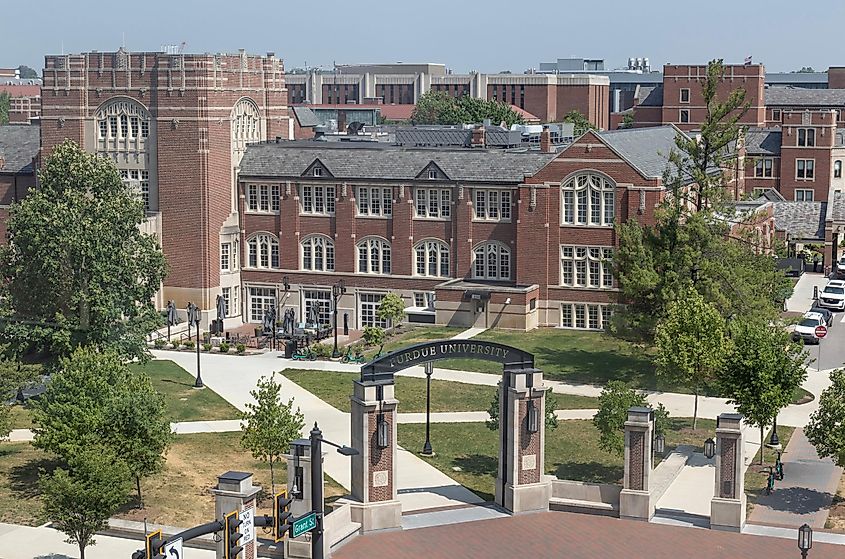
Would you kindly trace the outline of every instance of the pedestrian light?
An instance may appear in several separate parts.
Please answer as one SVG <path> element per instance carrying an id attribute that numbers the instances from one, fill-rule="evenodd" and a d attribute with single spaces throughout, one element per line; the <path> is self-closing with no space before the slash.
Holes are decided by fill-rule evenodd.
<path id="1" fill-rule="evenodd" d="M 528 404 L 527 423 L 527 429 L 529 433 L 537 433 L 539 430 L 539 409 L 535 405 L 533 399 L 530 399 Z"/>
<path id="2" fill-rule="evenodd" d="M 378 448 L 383 449 L 389 447 L 389 426 L 384 418 L 384 414 L 379 414 L 377 424 L 377 444 Z"/>
<path id="3" fill-rule="evenodd" d="M 809 525 L 805 523 L 798 529 L 798 546 L 802 554 L 802 558 L 806 559 L 808 551 L 812 548 L 812 529 Z"/>
<path id="4" fill-rule="evenodd" d="M 661 433 L 655 437 L 655 449 L 654 447 L 655 452 L 659 454 L 663 454 L 665 450 L 665 436 Z"/>
<path id="5" fill-rule="evenodd" d="M 704 443 L 704 453 L 707 458 L 711 459 L 715 456 L 716 452 L 716 448 L 715 441 L 711 438 L 707 438 Z"/>

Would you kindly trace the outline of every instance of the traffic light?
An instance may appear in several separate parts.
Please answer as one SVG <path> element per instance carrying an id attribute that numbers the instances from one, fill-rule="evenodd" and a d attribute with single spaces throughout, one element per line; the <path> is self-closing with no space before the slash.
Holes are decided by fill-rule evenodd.
<path id="1" fill-rule="evenodd" d="M 146 535 L 146 559 L 166 559 L 163 549 L 165 542 L 161 529 Z"/>
<path id="2" fill-rule="evenodd" d="M 289 521 L 292 515 L 289 509 L 292 499 L 287 497 L 287 493 L 283 491 L 274 496 L 274 507 L 273 512 L 274 516 L 273 529 L 273 535 L 276 543 L 282 541 L 290 529 L 291 525 Z"/>
<path id="3" fill-rule="evenodd" d="M 224 559 L 236 559 L 244 547 L 238 545 L 243 535 L 238 529 L 242 523 L 239 517 L 238 511 L 233 511 L 225 516 L 224 549 Z"/>

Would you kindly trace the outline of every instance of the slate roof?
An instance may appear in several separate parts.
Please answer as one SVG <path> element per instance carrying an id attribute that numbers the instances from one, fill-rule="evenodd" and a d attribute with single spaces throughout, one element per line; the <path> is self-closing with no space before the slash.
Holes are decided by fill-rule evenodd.
<path id="1" fill-rule="evenodd" d="M 0 169 L 0 174 L 30 174 L 34 172 L 32 161 L 37 155 L 40 148 L 40 126 L 34 125 L 1 125 L 0 130 L 0 155 L 4 162 Z"/>
<path id="2" fill-rule="evenodd" d="M 656 88 L 655 86 L 647 86 L 637 85 L 635 89 L 635 94 L 634 96 L 637 102 L 637 105 L 642 105 L 646 100 L 649 96 Z"/>
<path id="3" fill-rule="evenodd" d="M 752 201 L 759 203 L 772 202 L 782 202 L 787 200 L 775 189 L 773 188 L 766 188 L 760 193 L 759 197 Z"/>
<path id="4" fill-rule="evenodd" d="M 313 127 L 318 126 L 320 122 L 316 115 L 309 107 L 301 106 L 293 106 L 292 108 L 293 112 L 301 127 Z"/>
<path id="5" fill-rule="evenodd" d="M 807 202 L 785 201 L 774 204 L 774 215 L 776 229 L 785 231 L 793 240 L 801 239 L 806 240 L 824 240 L 824 225 L 828 203 L 819 201 Z"/>
<path id="6" fill-rule="evenodd" d="M 526 175 L 532 175 L 555 158 L 555 154 L 532 152 L 510 152 L 476 149 L 441 149 L 409 148 L 370 143 L 272 142 L 249 145 L 240 165 L 241 176 L 266 177 L 301 177 L 317 159 L 334 178 L 350 179 L 414 180 L 433 162 L 451 181 L 484 182 L 521 182 Z"/>
<path id="7" fill-rule="evenodd" d="M 840 194 L 835 194 L 832 204 L 831 203 L 830 219 L 837 222 L 841 222 L 845 221 L 845 198 Z"/>
<path id="8" fill-rule="evenodd" d="M 662 107 L 663 103 L 663 86 L 657 86 L 648 91 L 647 93 L 640 103 L 639 106 L 651 106 Z"/>
<path id="9" fill-rule="evenodd" d="M 770 155 L 775 156 L 780 155 L 781 151 L 782 131 L 779 129 L 749 128 L 746 134 L 745 143 L 748 155 Z"/>
<path id="10" fill-rule="evenodd" d="M 678 133 L 684 134 L 678 129 L 670 124 L 658 127 L 634 128 L 606 131 L 597 133 L 609 146 L 647 178 L 662 178 L 663 174 L 667 167 L 669 154 L 675 147 L 675 139 Z"/>
<path id="11" fill-rule="evenodd" d="M 472 138 L 472 129 L 468 129 L 448 127 L 420 127 L 410 126 L 406 127 L 400 126 L 395 129 L 395 140 L 396 144 L 409 147 L 426 146 L 455 146 L 470 147 Z M 515 147 L 520 145 L 522 141 L 522 133 L 517 130 L 512 131 L 496 126 L 487 126 L 485 130 L 485 142 L 488 147 Z"/>
<path id="12" fill-rule="evenodd" d="M 845 89 L 816 89 L 781 87 L 771 87 L 764 90 L 765 105 L 770 106 L 828 106 L 832 107 L 845 106 Z"/>

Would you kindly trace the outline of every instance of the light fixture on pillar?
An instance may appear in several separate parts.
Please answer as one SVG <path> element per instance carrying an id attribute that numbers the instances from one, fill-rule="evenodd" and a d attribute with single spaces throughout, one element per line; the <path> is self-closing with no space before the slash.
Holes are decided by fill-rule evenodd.
<path id="1" fill-rule="evenodd" d="M 289 276 L 285 275 L 282 279 L 283 287 L 284 287 L 284 291 L 287 292 L 290 290 L 290 285 Z"/>
<path id="2" fill-rule="evenodd" d="M 704 453 L 707 458 L 711 459 L 715 456 L 716 452 L 716 446 L 715 441 L 711 438 L 707 438 L 704 443 Z"/>
<path id="3" fill-rule="evenodd" d="M 798 529 L 798 546 L 801 552 L 803 559 L 806 559 L 808 551 L 812 548 L 812 536 L 813 530 L 809 525 L 805 523 Z"/>
<path id="4" fill-rule="evenodd" d="M 527 424 L 527 429 L 529 433 L 537 433 L 539 430 L 539 410 L 534 403 L 534 399 L 530 399 L 528 403 Z"/>
<path id="5" fill-rule="evenodd" d="M 388 423 L 385 421 L 384 414 L 380 413 L 377 420 L 377 428 L 376 432 L 377 440 L 377 447 L 381 449 L 387 448 L 389 445 L 389 439 L 390 435 Z"/>
<path id="6" fill-rule="evenodd" d="M 665 450 L 665 436 L 661 433 L 655 436 L 654 443 L 654 448 L 655 452 L 659 454 L 663 454 Z"/>

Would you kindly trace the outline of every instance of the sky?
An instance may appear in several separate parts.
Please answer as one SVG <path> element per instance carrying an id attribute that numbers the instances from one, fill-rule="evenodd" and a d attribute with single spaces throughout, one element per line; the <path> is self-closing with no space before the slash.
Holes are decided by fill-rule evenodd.
<path id="1" fill-rule="evenodd" d="M 157 51 L 164 45 L 186 43 L 185 52 L 236 52 L 240 47 L 258 55 L 272 52 L 285 60 L 285 67 L 331 67 L 336 64 L 387 62 L 441 62 L 456 73 L 523 71 L 563 57 L 604 58 L 608 69 L 624 66 L 629 57 L 648 57 L 657 70 L 665 63 L 698 64 L 714 58 L 740 64 L 747 55 L 766 65 L 767 71 L 792 71 L 807 65 L 822 71 L 833 65 L 845 65 L 845 54 L 839 43 L 845 11 L 843 0 L 813 0 L 802 3 L 779 0 L 713 0 L 695 3 L 688 0 L 595 0 L 588 2 L 565 0 L 424 0 L 330 0 L 289 2 L 284 0 L 172 0 L 108 1 L 90 0 L 14 2 L 3 0 L 0 12 L 0 67 L 30 66 L 41 72 L 44 54 L 114 51 L 123 44 L 130 51 Z"/>

